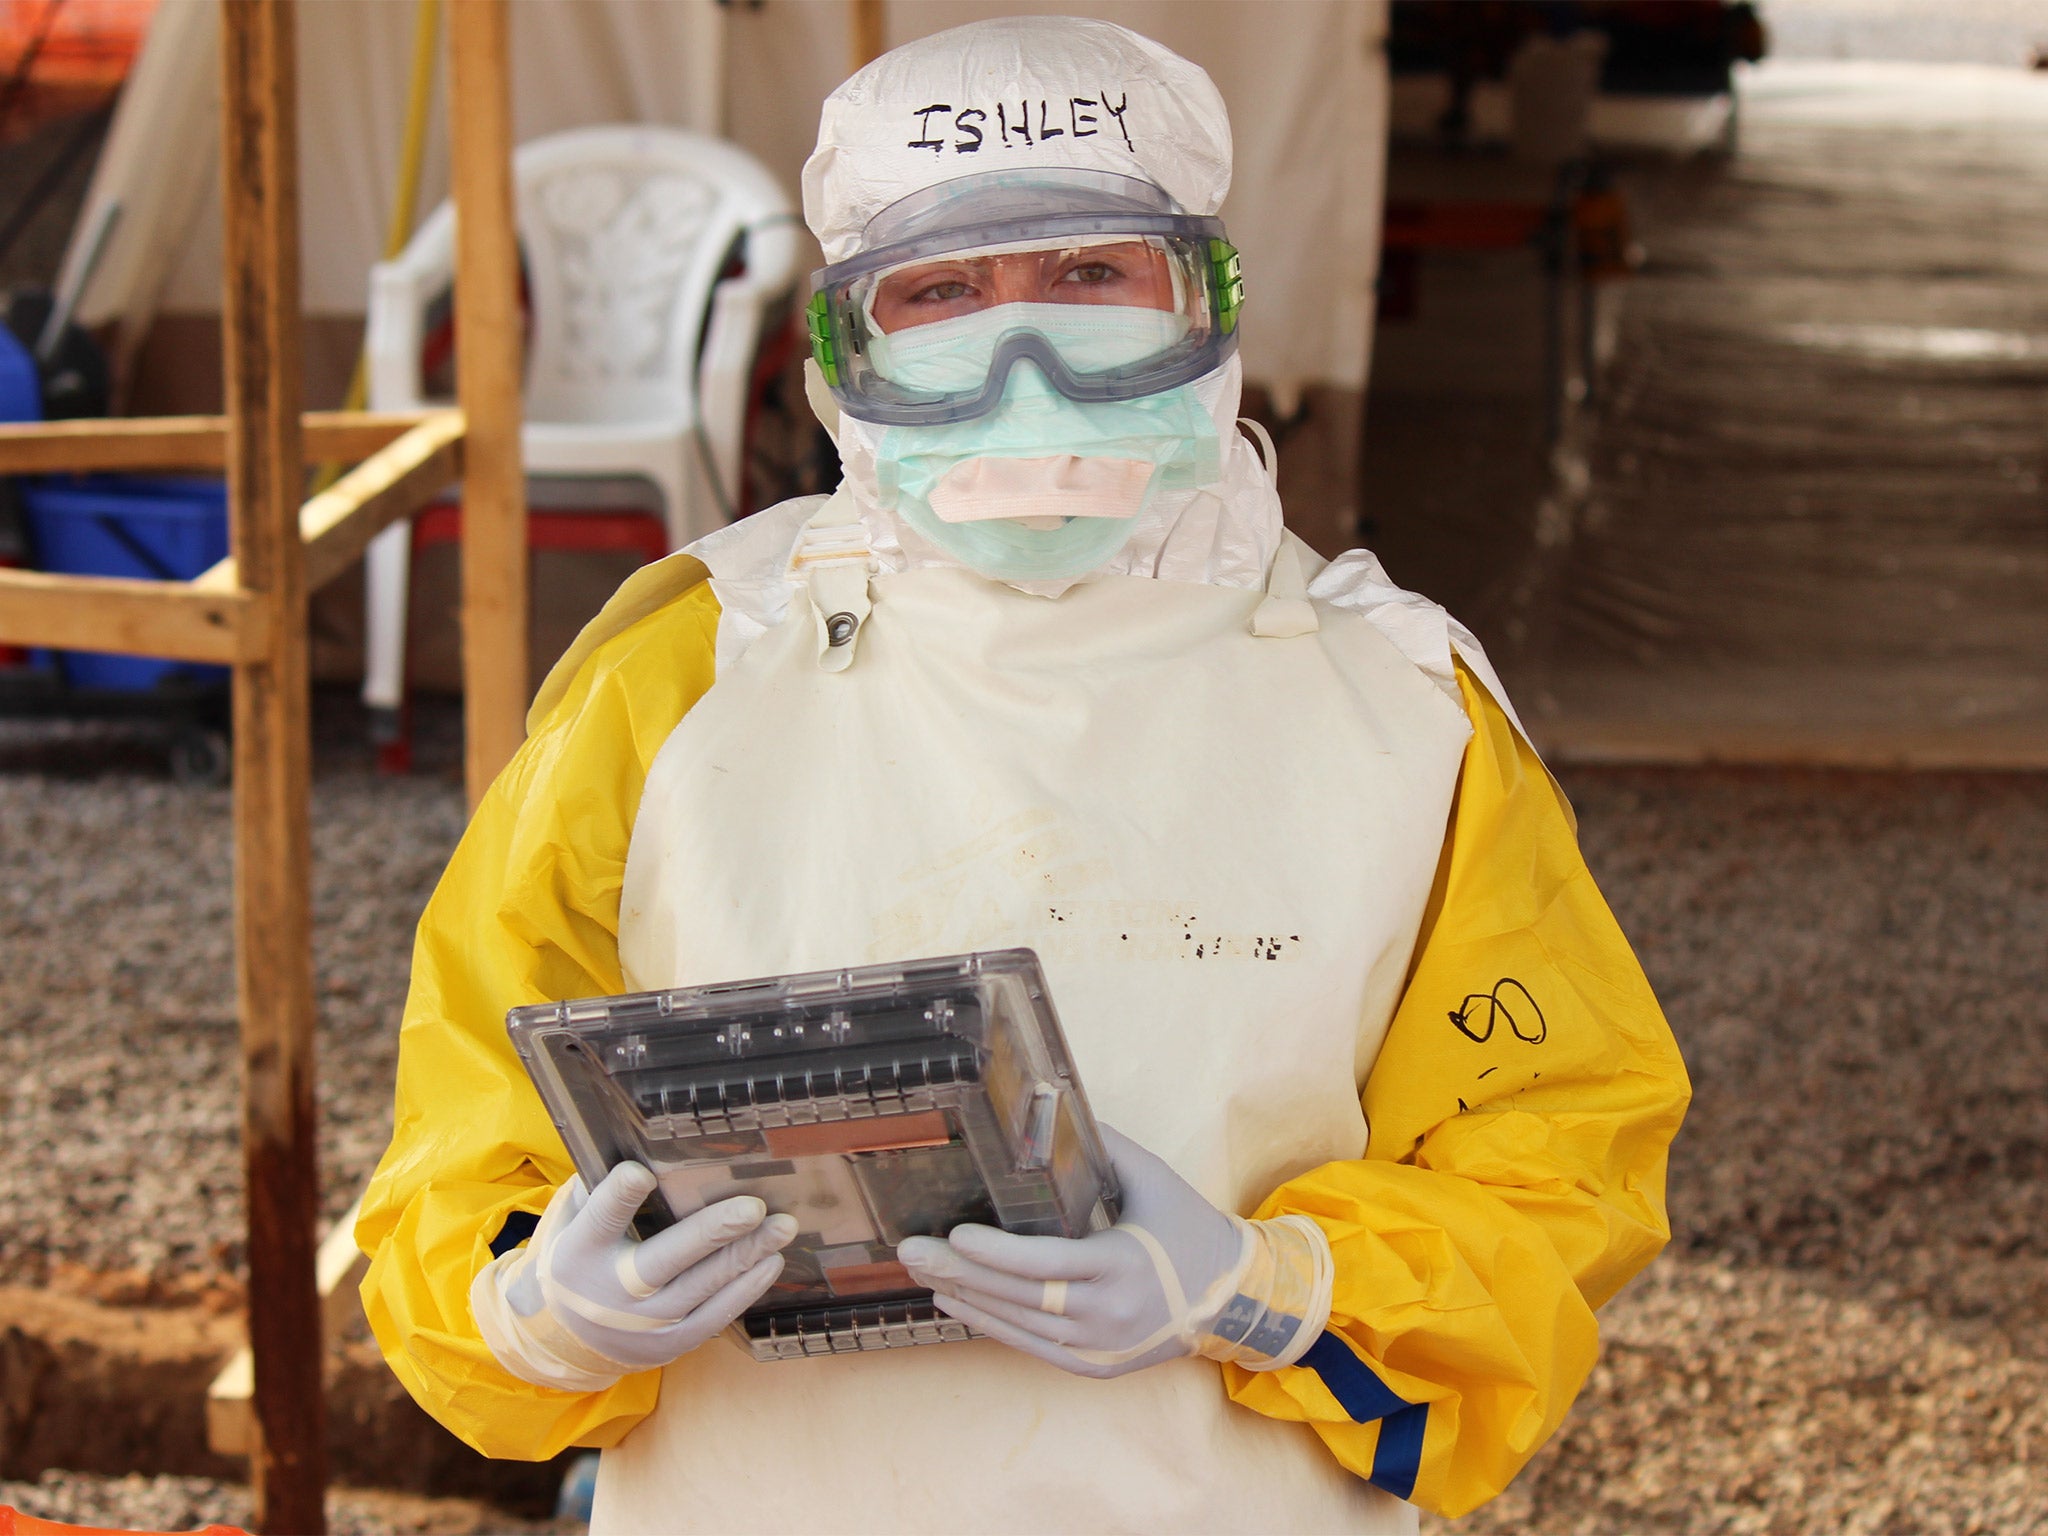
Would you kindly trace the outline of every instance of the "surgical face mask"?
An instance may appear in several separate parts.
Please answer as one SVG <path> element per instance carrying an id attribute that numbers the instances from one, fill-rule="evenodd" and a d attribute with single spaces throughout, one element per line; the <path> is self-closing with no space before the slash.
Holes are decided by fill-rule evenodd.
<path id="1" fill-rule="evenodd" d="M 1210 484 L 1219 472 L 1220 446 L 1214 420 L 1189 385 L 1127 400 L 1081 403 L 1065 397 L 1031 362 L 1010 369 L 1000 406 L 985 415 L 943 425 L 890 427 L 881 433 L 876 452 L 877 483 L 883 503 L 933 546 L 986 576 L 1011 581 L 1075 579 L 1107 561 L 1128 541 L 1141 515 L 1161 491 Z M 1127 357 L 1154 352 L 1181 319 L 1170 312 L 1116 307 L 1021 304 L 917 327 L 894 336 L 876 366 L 920 388 L 940 388 L 981 368 L 1003 338 L 1027 327 L 1067 355 L 1111 368 Z"/>

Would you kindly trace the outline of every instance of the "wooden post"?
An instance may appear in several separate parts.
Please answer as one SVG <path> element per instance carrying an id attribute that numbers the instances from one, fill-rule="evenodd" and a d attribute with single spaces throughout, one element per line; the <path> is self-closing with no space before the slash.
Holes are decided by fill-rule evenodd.
<path id="1" fill-rule="evenodd" d="M 851 0 L 850 54 L 851 71 L 856 72 L 886 51 L 885 34 L 885 0 Z"/>
<path id="2" fill-rule="evenodd" d="M 310 940 L 309 721 L 306 592 L 297 517 L 303 490 L 294 7 L 290 0 L 223 0 L 224 341 L 228 424 L 226 457 L 233 548 L 241 587 L 273 613 L 268 652 L 234 670 L 235 904 L 243 1073 L 250 1330 L 259 1439 L 251 1469 L 260 1526 L 267 1533 L 324 1532 L 325 1453 L 321 1318 L 315 1269 L 317 1198 L 314 1080 L 314 1002 Z"/>
<path id="3" fill-rule="evenodd" d="M 462 629 L 466 726 L 465 779 L 472 807 L 522 743 L 528 695 L 528 563 L 522 443 L 522 330 L 511 154 L 509 14 L 506 0 L 453 0 L 450 12 L 452 171 L 457 243 L 455 290 L 458 397 L 466 419 L 463 492 Z"/>

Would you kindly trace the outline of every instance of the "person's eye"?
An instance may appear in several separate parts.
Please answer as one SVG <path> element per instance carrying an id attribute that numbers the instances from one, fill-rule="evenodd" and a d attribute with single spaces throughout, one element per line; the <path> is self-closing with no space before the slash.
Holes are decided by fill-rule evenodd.
<path id="1" fill-rule="evenodd" d="M 1062 276 L 1062 281 L 1083 285 L 1097 285 L 1121 280 L 1124 275 L 1121 269 L 1112 263 L 1104 261 L 1090 261 L 1070 267 Z"/>
<path id="2" fill-rule="evenodd" d="M 955 279 L 946 279 L 925 285 L 912 293 L 908 302 L 915 304 L 939 304 L 955 302 L 970 296 L 973 290 L 966 282 Z"/>

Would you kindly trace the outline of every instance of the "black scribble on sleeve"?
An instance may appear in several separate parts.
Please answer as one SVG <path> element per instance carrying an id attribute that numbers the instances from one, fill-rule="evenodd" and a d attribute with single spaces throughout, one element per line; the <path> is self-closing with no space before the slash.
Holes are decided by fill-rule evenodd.
<path id="1" fill-rule="evenodd" d="M 1484 1044 L 1490 1040 L 1499 1024 L 1504 1021 L 1515 1038 L 1531 1045 L 1542 1045 L 1547 1038 L 1547 1021 L 1533 996 L 1521 982 L 1505 976 L 1489 992 L 1468 994 L 1448 1015 L 1450 1022 L 1471 1041 Z"/>

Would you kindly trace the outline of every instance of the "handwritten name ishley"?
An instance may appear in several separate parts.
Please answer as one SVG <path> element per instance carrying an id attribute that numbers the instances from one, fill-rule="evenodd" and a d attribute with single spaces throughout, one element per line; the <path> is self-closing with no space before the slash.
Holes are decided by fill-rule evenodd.
<path id="1" fill-rule="evenodd" d="M 1120 134 L 1128 150 L 1134 148 L 1123 118 L 1128 109 L 1127 93 L 1112 105 L 1105 92 L 1100 98 L 1022 99 L 1015 103 L 997 102 L 992 109 L 939 103 L 912 112 L 918 120 L 918 135 L 907 142 L 909 148 L 964 154 L 978 153 L 986 144 L 1027 147 L 1066 135 L 1084 139 L 1107 131 L 1105 120 Z"/>

